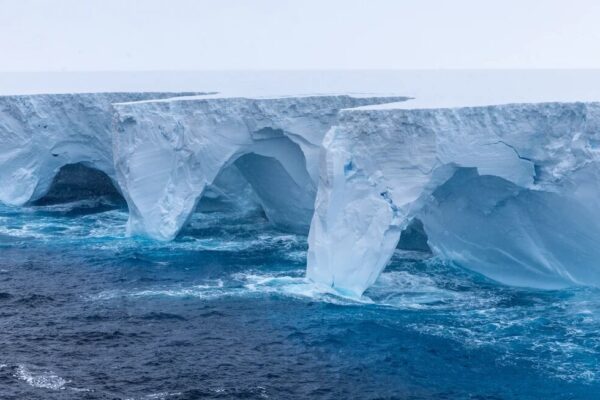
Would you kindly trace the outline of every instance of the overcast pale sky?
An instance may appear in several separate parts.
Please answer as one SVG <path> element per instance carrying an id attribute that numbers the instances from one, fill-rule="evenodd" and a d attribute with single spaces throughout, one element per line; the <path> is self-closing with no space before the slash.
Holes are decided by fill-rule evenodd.
<path id="1" fill-rule="evenodd" d="M 0 0 L 0 71 L 168 70 L 267 69 L 528 68 L 600 68 L 600 0 L 413 0 L 213 0 Z"/>

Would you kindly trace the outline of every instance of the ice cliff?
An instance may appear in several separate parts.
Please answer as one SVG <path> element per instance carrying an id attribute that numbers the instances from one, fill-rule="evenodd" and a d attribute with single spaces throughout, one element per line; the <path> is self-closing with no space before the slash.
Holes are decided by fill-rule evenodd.
<path id="1" fill-rule="evenodd" d="M 545 103 L 448 109 L 379 109 L 375 107 L 342 111 L 339 123 L 328 132 L 323 142 L 324 151 L 315 210 L 310 231 L 307 274 L 310 279 L 358 296 L 376 280 L 394 252 L 402 232 L 415 218 L 423 226 L 432 252 L 506 284 L 547 288 L 576 284 L 600 285 L 600 210 L 599 206 L 600 103 Z"/>
<path id="2" fill-rule="evenodd" d="M 340 109 L 406 99 L 401 97 L 387 97 L 369 98 L 345 96 L 309 96 L 264 99 L 240 98 L 177 98 L 165 100 L 120 103 L 114 105 L 116 112 L 116 129 L 113 141 L 117 178 L 128 203 L 130 215 L 128 229 L 131 234 L 145 234 L 157 239 L 169 240 L 174 238 L 191 215 L 206 189 L 223 171 L 234 165 L 253 188 L 269 220 L 278 227 L 293 231 L 307 232 L 313 212 L 319 171 L 320 145 L 325 134 L 336 122 Z"/>
<path id="3" fill-rule="evenodd" d="M 60 201 L 65 192 L 84 193 L 88 188 L 65 190 L 76 182 L 104 186 L 100 193 L 123 195 L 129 210 L 128 232 L 163 240 L 173 240 L 195 210 L 209 210 L 219 201 L 231 202 L 240 208 L 261 207 L 270 221 L 284 231 L 309 232 L 307 278 L 347 294 L 359 296 L 375 281 L 399 245 L 427 251 L 506 284 L 544 288 L 555 288 L 570 285 L 600 285 L 600 162 L 600 103 L 541 103 L 449 108 L 410 108 L 410 102 L 384 106 L 404 97 L 357 97 L 341 95 L 264 98 L 201 96 L 188 93 L 110 93 L 96 94 L 0 96 L 0 202 L 16 206 L 41 201 Z"/>
<path id="4" fill-rule="evenodd" d="M 115 175 L 112 152 L 112 103 L 117 102 L 169 97 L 192 93 L 97 93 L 93 94 L 67 94 L 0 96 L 0 201 L 10 205 L 20 205 L 36 200 L 48 192 L 53 179 L 61 167 L 70 164 L 81 163 L 105 173 L 113 179 Z"/>

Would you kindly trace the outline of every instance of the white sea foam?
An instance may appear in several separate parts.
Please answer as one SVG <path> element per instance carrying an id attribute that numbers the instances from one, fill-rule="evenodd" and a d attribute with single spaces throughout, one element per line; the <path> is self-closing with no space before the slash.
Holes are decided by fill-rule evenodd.
<path id="1" fill-rule="evenodd" d="M 172 392 L 174 393 L 166 392 L 162 392 L 158 393 L 154 393 L 144 396 L 143 399 L 156 400 L 162 400 L 168 398 L 168 397 L 177 396 L 181 395 L 181 392 Z"/>
<path id="2" fill-rule="evenodd" d="M 210 299 L 220 297 L 227 293 L 223 289 L 224 284 L 222 280 L 216 280 L 205 283 L 189 286 L 173 286 L 169 287 L 163 286 L 137 290 L 136 289 L 128 290 L 108 290 L 92 295 L 86 297 L 93 301 L 104 301 L 121 298 L 168 297 L 193 297 L 205 299 Z"/>
<path id="3" fill-rule="evenodd" d="M 33 372 L 24 365 L 20 365 L 16 368 L 15 377 L 25 382 L 33 387 L 56 390 L 64 389 L 68 381 L 62 378 L 51 371 L 41 372 Z"/>
<path id="4" fill-rule="evenodd" d="M 89 296 L 87 299 L 104 301 L 118 298 L 171 297 L 191 297 L 210 300 L 226 297 L 234 297 L 276 295 L 331 303 L 341 305 L 368 305 L 389 307 L 398 309 L 455 308 L 464 306 L 466 302 L 476 305 L 477 295 L 467 292 L 457 292 L 439 287 L 438 283 L 426 276 L 415 275 L 405 271 L 394 271 L 382 274 L 380 280 L 364 295 L 359 298 L 345 295 L 332 288 L 311 281 L 304 277 L 302 269 L 283 273 L 267 273 L 259 271 L 252 271 L 231 274 L 225 281 L 220 279 L 187 286 L 177 285 L 125 290 L 108 290 Z M 484 300 L 490 302 L 497 301 L 492 296 Z"/>

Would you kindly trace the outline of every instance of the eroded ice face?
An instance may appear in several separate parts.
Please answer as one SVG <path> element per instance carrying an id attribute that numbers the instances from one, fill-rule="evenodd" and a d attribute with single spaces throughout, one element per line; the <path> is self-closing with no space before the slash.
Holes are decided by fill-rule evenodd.
<path id="1" fill-rule="evenodd" d="M 600 106 L 595 103 L 547 103 L 451 109 L 405 110 L 401 109 L 344 111 L 340 123 L 329 133 L 324 142 L 326 154 L 309 241 L 308 276 L 312 279 L 358 296 L 374 282 L 393 254 L 402 231 L 415 216 L 422 221 L 433 254 L 454 261 L 506 284 L 550 288 L 572 285 L 600 285 L 600 271 L 598 246 L 600 219 L 596 200 L 600 194 L 598 183 L 598 140 L 600 133 Z"/>
<path id="2" fill-rule="evenodd" d="M 219 196 L 219 178 L 224 187 L 252 195 L 232 197 L 243 208 L 260 208 L 272 224 L 282 230 L 305 233 L 310 227 L 307 275 L 310 279 L 356 297 L 377 280 L 411 221 L 420 220 L 426 247 L 439 257 L 460 262 L 465 266 L 507 284 L 550 288 L 568 285 L 598 285 L 597 225 L 599 117 L 596 103 L 546 103 L 452 109 L 352 108 L 362 105 L 399 101 L 400 97 L 315 96 L 262 99 L 199 96 L 163 99 L 174 94 L 95 94 L 4 97 L 0 137 L 5 145 L 0 153 L 0 200 L 11 205 L 37 201 L 50 191 L 55 175 L 66 166 L 81 166 L 105 175 L 107 187 L 126 200 L 129 213 L 128 232 L 170 241 L 182 230 L 203 197 Z M 238 175 L 227 178 L 227 171 L 235 170 Z"/>

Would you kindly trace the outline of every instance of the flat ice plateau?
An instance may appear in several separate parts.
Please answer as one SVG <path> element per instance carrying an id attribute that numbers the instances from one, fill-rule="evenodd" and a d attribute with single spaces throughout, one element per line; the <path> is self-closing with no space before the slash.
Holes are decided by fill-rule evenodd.
<path id="1" fill-rule="evenodd" d="M 349 296 L 359 296 L 376 281 L 397 248 L 412 242 L 420 250 L 464 266 L 504 284 L 549 289 L 575 285 L 600 286 L 600 211 L 597 204 L 600 193 L 600 115 L 599 74 L 592 71 L 514 71 L 503 75 L 489 71 L 413 72 L 397 75 L 390 73 L 336 77 L 325 73 L 309 76 L 289 74 L 253 79 L 223 75 L 218 79 L 198 78 L 186 92 L 142 93 L 140 89 L 162 91 L 161 84 L 133 84 L 132 93 L 50 94 L 15 95 L 16 88 L 2 89 L 14 95 L 0 96 L 0 202 L 15 206 L 29 205 L 47 195 L 60 172 L 62 185 L 81 178 L 62 169 L 75 164 L 103 173 L 125 200 L 129 209 L 128 233 L 163 240 L 173 240 L 206 197 L 227 196 L 240 207 L 260 207 L 273 225 L 284 231 L 308 233 L 307 278 Z M 83 81 L 73 80 L 63 87 L 81 92 Z M 181 90 L 180 84 L 172 82 L 164 86 Z"/>

